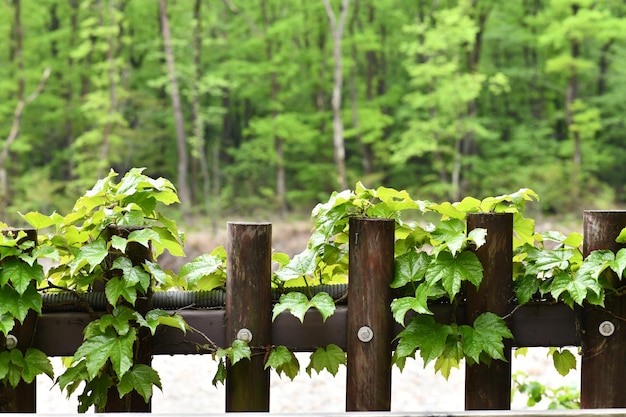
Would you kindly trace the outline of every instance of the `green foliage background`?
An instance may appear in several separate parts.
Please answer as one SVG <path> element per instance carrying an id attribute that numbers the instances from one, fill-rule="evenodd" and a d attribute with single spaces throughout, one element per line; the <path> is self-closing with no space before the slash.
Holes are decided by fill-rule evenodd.
<path id="1" fill-rule="evenodd" d="M 625 168 L 624 121 L 626 82 L 626 5 L 619 0 L 443 1 L 351 0 L 342 41 L 343 75 L 342 103 L 348 184 L 361 180 L 371 188 L 383 184 L 424 198 L 457 200 L 463 195 L 495 195 L 523 187 L 533 188 L 546 202 L 544 211 L 593 208 L 592 200 L 604 208 L 624 201 Z M 167 4 L 174 56 L 181 95 L 189 163 L 185 166 L 193 207 L 212 215 L 220 211 L 268 214 L 283 209 L 306 211 L 338 186 L 333 154 L 331 98 L 334 64 L 330 26 L 322 0 L 169 0 Z M 157 0 L 15 0 L 0 3 L 0 148 L 10 131 L 22 79 L 26 96 L 35 89 L 46 66 L 52 71 L 41 95 L 24 109 L 19 137 L 10 145 L 6 168 L 10 184 L 3 197 L 5 217 L 19 210 L 48 212 L 70 208 L 74 198 L 112 167 L 120 173 L 144 165 L 149 175 L 176 179 L 178 158 Z M 18 56 L 16 6 L 21 9 L 22 67 Z M 341 2 L 332 1 L 337 16 Z"/>

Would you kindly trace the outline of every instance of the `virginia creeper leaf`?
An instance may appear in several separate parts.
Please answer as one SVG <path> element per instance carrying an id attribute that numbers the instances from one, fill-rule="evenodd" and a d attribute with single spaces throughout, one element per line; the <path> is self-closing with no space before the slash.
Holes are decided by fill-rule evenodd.
<path id="1" fill-rule="evenodd" d="M 344 351 L 336 345 L 331 344 L 324 348 L 320 347 L 311 355 L 309 364 L 306 369 L 306 370 L 310 377 L 314 369 L 318 374 L 325 369 L 334 376 L 337 374 L 340 365 L 346 365 L 346 355 Z"/>
<path id="2" fill-rule="evenodd" d="M 431 260 L 430 256 L 424 252 L 420 252 L 410 251 L 395 258 L 395 270 L 393 282 L 390 284 L 391 288 L 399 288 L 404 286 L 410 282 L 418 281 L 424 278 L 424 275 Z"/>
<path id="3" fill-rule="evenodd" d="M 118 390 L 120 398 L 134 390 L 140 394 L 146 403 L 150 400 L 153 391 L 151 387 L 156 386 L 160 389 L 162 389 L 160 378 L 156 370 L 147 365 L 141 364 L 136 364 L 127 372 L 123 375 L 118 385 Z"/>
<path id="4" fill-rule="evenodd" d="M 560 375 L 565 376 L 570 372 L 570 370 L 576 369 L 576 365 L 577 365 L 575 356 L 570 351 L 566 349 L 560 350 L 555 350 L 552 354 L 554 366 Z"/>
<path id="5" fill-rule="evenodd" d="M 284 346 L 277 346 L 271 350 L 267 360 L 265 364 L 264 369 L 271 367 L 276 371 L 280 377 L 283 373 L 292 380 L 296 377 L 300 370 L 299 362 L 294 354 Z"/>
<path id="6" fill-rule="evenodd" d="M 439 253 L 430 266 L 426 274 L 426 281 L 432 285 L 441 282 L 450 299 L 453 299 L 460 290 L 462 281 L 466 280 L 477 286 L 482 282 L 483 272 L 482 265 L 474 253 L 466 251 L 459 253 L 456 258 L 449 251 L 444 251 Z"/>

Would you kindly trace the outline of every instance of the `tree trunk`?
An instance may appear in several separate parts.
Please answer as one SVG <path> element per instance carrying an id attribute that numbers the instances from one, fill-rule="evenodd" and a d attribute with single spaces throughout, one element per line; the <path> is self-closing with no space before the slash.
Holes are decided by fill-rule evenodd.
<path id="1" fill-rule="evenodd" d="M 170 86 L 170 94 L 174 115 L 178 157 L 177 172 L 177 187 L 181 202 L 181 208 L 183 216 L 187 218 L 189 211 L 190 197 L 191 197 L 187 179 L 188 165 L 188 160 L 186 140 L 180 95 L 175 68 L 174 57 L 171 42 L 171 36 L 168 16 L 167 11 L 166 0 L 159 0 L 159 8 L 163 41 Z"/>
<path id="2" fill-rule="evenodd" d="M 345 148 L 343 132 L 343 124 L 341 116 L 341 103 L 342 97 L 341 93 L 343 84 L 343 70 L 341 45 L 349 3 L 349 0 L 343 0 L 338 22 L 329 0 L 322 0 L 324 4 L 330 25 L 333 43 L 334 71 L 334 83 L 331 103 L 333 111 L 333 142 L 334 156 L 337 173 L 337 183 L 340 189 L 342 190 L 347 188 L 347 184 L 345 160 Z"/>
<path id="3" fill-rule="evenodd" d="M 192 89 L 192 110 L 193 127 L 195 139 L 195 148 L 194 153 L 200 164 L 200 168 L 202 179 L 202 198 L 205 210 L 209 211 L 210 207 L 210 178 L 206 153 L 206 143 L 204 133 L 204 121 L 200 111 L 200 95 L 199 86 L 201 75 L 202 27 L 201 22 L 202 15 L 201 10 L 202 0 L 195 0 L 193 10 L 194 23 L 193 32 L 193 46 L 194 68 L 194 75 Z"/>
<path id="4" fill-rule="evenodd" d="M 572 202 L 575 207 L 578 207 L 580 197 L 581 177 L 581 163 L 582 159 L 581 150 L 581 138 L 580 133 L 576 130 L 571 129 L 573 122 L 572 106 L 578 97 L 578 79 L 576 69 L 572 67 L 565 94 L 565 119 L 568 130 L 572 135 L 574 143 L 574 147 L 572 163 Z M 580 54 L 580 45 L 577 39 L 570 39 L 569 42 L 571 59 L 576 60 Z M 576 5 L 572 5 L 573 15 L 576 15 L 579 7 Z"/>

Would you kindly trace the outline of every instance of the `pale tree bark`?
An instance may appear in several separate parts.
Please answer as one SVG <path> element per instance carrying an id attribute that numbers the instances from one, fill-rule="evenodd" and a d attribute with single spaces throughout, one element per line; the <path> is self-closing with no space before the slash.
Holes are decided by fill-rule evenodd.
<path id="1" fill-rule="evenodd" d="M 39 82 L 34 92 L 25 98 L 25 87 L 23 53 L 23 34 L 21 18 L 21 0 L 13 0 L 14 12 L 13 32 L 14 40 L 14 56 L 17 66 L 17 103 L 14 111 L 11 129 L 3 145 L 0 155 L 0 215 L 4 218 L 8 201 L 8 185 L 7 162 L 9 158 L 10 147 L 19 137 L 21 121 L 23 112 L 26 106 L 35 100 L 43 90 L 51 71 L 49 67 L 45 69 Z"/>
<path id="2" fill-rule="evenodd" d="M 188 167 L 188 159 L 186 139 L 179 88 L 175 69 L 175 65 L 171 41 L 171 36 L 168 16 L 167 11 L 166 0 L 159 0 L 159 8 L 165 57 L 169 79 L 169 87 L 173 110 L 174 115 L 178 157 L 177 172 L 177 186 L 178 192 L 181 202 L 181 208 L 184 218 L 189 215 L 190 193 L 187 177 Z"/>
<path id="3" fill-rule="evenodd" d="M 100 162 L 97 172 L 97 178 L 101 178 L 105 172 L 103 171 L 108 168 L 108 164 L 110 145 L 110 137 L 114 127 L 114 116 L 117 110 L 118 103 L 117 90 L 116 68 L 115 57 L 115 36 L 113 31 L 108 35 L 107 44 L 106 57 L 108 65 L 109 93 L 109 105 L 108 116 L 102 130 L 102 145 L 100 151 Z M 115 17 L 116 5 L 114 0 L 109 0 L 108 5 L 108 25 L 113 28 L 116 24 Z M 100 24 L 104 27 L 103 16 L 105 15 L 103 3 L 99 1 L 100 11 Z"/>
<path id="4" fill-rule="evenodd" d="M 333 142 L 334 156 L 337 173 L 337 182 L 340 189 L 347 189 L 347 184 L 345 158 L 344 130 L 341 115 L 341 109 L 343 78 L 342 49 L 341 45 L 349 3 L 349 0 L 342 0 L 341 8 L 338 20 L 330 4 L 330 0 L 322 0 L 324 4 L 330 25 L 333 42 L 334 72 L 334 83 L 331 103 L 333 112 Z"/>
<path id="5" fill-rule="evenodd" d="M 194 21 L 193 34 L 193 50 L 194 74 L 192 88 L 192 110 L 193 129 L 195 138 L 195 143 L 194 155 L 199 161 L 202 180 L 202 196 L 205 209 L 208 211 L 210 207 L 210 178 L 207 160 L 205 139 L 204 132 L 204 120 L 200 108 L 200 90 L 199 86 L 201 75 L 202 27 L 201 22 L 202 15 L 201 10 L 202 0 L 195 0 L 193 10 Z"/>

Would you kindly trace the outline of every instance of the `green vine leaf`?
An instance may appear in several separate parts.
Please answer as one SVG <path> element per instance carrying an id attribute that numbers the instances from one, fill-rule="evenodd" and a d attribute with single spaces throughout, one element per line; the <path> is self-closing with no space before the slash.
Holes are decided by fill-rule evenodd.
<path id="1" fill-rule="evenodd" d="M 480 357 L 483 352 L 487 353 L 490 358 L 502 360 L 506 360 L 503 352 L 504 346 L 503 339 L 508 338 L 512 340 L 513 336 L 503 319 L 497 315 L 489 312 L 487 312 L 478 316 L 475 320 L 472 327 L 464 325 L 459 327 L 459 332 L 462 337 L 462 346 L 465 356 L 469 358 L 475 363 L 480 362 Z"/>
<path id="2" fill-rule="evenodd" d="M 42 303 L 42 299 L 34 284 L 30 284 L 21 296 L 18 292 L 8 285 L 0 288 L 0 314 L 9 313 L 22 323 L 30 310 L 34 310 L 41 315 Z M 5 322 L 3 318 L 1 322 Z"/>
<path id="3" fill-rule="evenodd" d="M 418 286 L 415 293 L 415 297 L 403 297 L 392 301 L 391 306 L 394 319 L 400 324 L 404 325 L 405 317 L 406 313 L 411 310 L 416 312 L 419 314 L 424 314 L 431 315 L 433 314 L 428 307 L 428 298 L 431 288 L 428 284 L 423 284 Z"/>
<path id="4" fill-rule="evenodd" d="M 47 355 L 38 349 L 32 348 L 28 348 L 24 356 L 24 362 L 25 366 L 23 372 L 22 378 L 26 383 L 30 383 L 39 375 L 44 374 L 53 379 L 54 377 L 54 373 L 52 365 Z"/>
<path id="5" fill-rule="evenodd" d="M 575 356 L 569 350 L 565 349 L 558 350 L 557 348 L 552 351 L 553 365 L 560 375 L 565 376 L 572 370 L 576 369 L 577 364 Z"/>
<path id="6" fill-rule="evenodd" d="M 161 381 L 159 375 L 154 369 L 147 365 L 141 364 L 136 364 L 127 372 L 123 375 L 118 385 L 118 390 L 120 398 L 134 390 L 140 394 L 147 404 L 152 396 L 154 386 L 162 389 Z"/>
<path id="7" fill-rule="evenodd" d="M 196 258 L 191 262 L 184 265 L 179 272 L 179 276 L 187 280 L 190 286 L 198 285 L 202 280 L 202 290 L 211 290 L 223 286 L 226 279 L 225 275 L 222 271 L 225 263 L 222 257 L 209 254 L 205 254 Z"/>
<path id="8" fill-rule="evenodd" d="M 514 287 L 515 294 L 518 300 L 518 304 L 525 304 L 529 302 L 532 298 L 539 290 L 540 286 L 540 282 L 536 276 L 530 275 L 524 275 L 519 277 L 515 280 Z"/>
<path id="9" fill-rule="evenodd" d="M 130 242 L 136 242 L 142 245 L 147 248 L 151 247 L 150 246 L 150 242 L 154 241 L 158 241 L 160 238 L 159 234 L 150 228 L 144 228 L 146 229 L 135 230 L 131 232 L 128 236 L 127 241 Z"/>
<path id="10" fill-rule="evenodd" d="M 448 337 L 441 355 L 436 358 L 434 366 L 435 372 L 440 372 L 447 381 L 453 368 L 458 369 L 463 356 L 463 352 L 458 337 Z"/>
<path id="11" fill-rule="evenodd" d="M 89 379 L 94 379 L 109 359 L 117 376 L 121 378 L 132 366 L 133 350 L 132 350 L 136 335 L 136 331 L 132 329 L 124 335 L 119 336 L 114 332 L 112 328 L 108 328 L 104 333 L 85 340 L 75 353 L 74 360 L 76 362 L 85 357 Z"/>
<path id="12" fill-rule="evenodd" d="M 447 337 L 454 333 L 450 326 L 437 323 L 432 316 L 418 315 L 411 319 L 405 329 L 400 332 L 397 337 L 399 340 L 397 348 L 394 354 L 394 360 L 396 363 L 406 357 L 412 357 L 418 348 L 420 351 L 420 355 L 424 361 L 425 366 L 431 361 L 439 357 L 445 349 Z"/>
<path id="13" fill-rule="evenodd" d="M 89 272 L 91 272 L 108 256 L 108 251 L 106 243 L 104 239 L 100 238 L 85 245 L 80 248 L 76 257 L 70 264 L 70 272 L 73 276 L 81 268 L 87 265 L 90 265 Z"/>
<path id="14" fill-rule="evenodd" d="M 334 376 L 337 374 L 340 365 L 345 365 L 347 362 L 345 352 L 336 345 L 331 344 L 324 348 L 320 347 L 313 352 L 310 358 L 310 362 L 306 369 L 309 376 L 311 376 L 314 369 L 318 374 L 325 369 Z"/>
<path id="15" fill-rule="evenodd" d="M 317 266 L 317 252 L 309 247 L 302 252 L 294 256 L 288 264 L 277 270 L 275 274 L 280 280 L 285 281 L 296 279 L 304 275 L 309 275 L 313 273 Z"/>
<path id="16" fill-rule="evenodd" d="M 18 259 L 12 258 L 5 261 L 0 269 L 0 285 L 4 286 L 10 281 L 18 294 L 22 295 L 33 281 L 40 284 L 44 279 L 44 272 L 42 266 L 38 264 L 29 265 L 29 264 Z"/>
<path id="17" fill-rule="evenodd" d="M 124 280 L 117 277 L 112 277 L 105 285 L 105 294 L 108 302 L 112 305 L 116 305 L 119 298 L 122 297 L 127 301 L 133 305 L 135 304 L 137 296 L 137 291 L 134 283 L 130 283 Z"/>
<path id="18" fill-rule="evenodd" d="M 292 380 L 296 377 L 299 372 L 300 368 L 299 362 L 293 352 L 292 352 L 284 346 L 277 346 L 270 351 L 264 369 L 273 368 L 280 377 L 283 373 Z"/>
<path id="19" fill-rule="evenodd" d="M 623 272 L 626 267 L 626 248 L 621 248 L 615 255 L 615 259 L 609 265 L 612 270 L 616 273 L 618 278 L 621 280 L 623 276 Z"/>
<path id="20" fill-rule="evenodd" d="M 422 280 L 431 261 L 430 256 L 424 252 L 411 251 L 396 257 L 395 262 L 395 268 L 394 279 L 390 285 L 393 288 L 401 288 L 410 282 L 414 282 Z"/>
<path id="21" fill-rule="evenodd" d="M 439 282 L 441 282 L 451 301 L 460 290 L 462 281 L 470 281 L 474 286 L 478 287 L 483 277 L 483 270 L 482 265 L 474 253 L 466 251 L 459 253 L 456 258 L 449 251 L 444 251 L 439 253 L 433 261 L 425 275 L 427 282 L 432 286 Z"/>
<path id="22" fill-rule="evenodd" d="M 453 218 L 440 222 L 432 233 L 433 239 L 440 244 L 444 244 L 448 248 L 452 255 L 456 255 L 463 247 L 467 239 L 465 231 L 465 223 L 461 220 Z"/>
<path id="23" fill-rule="evenodd" d="M 272 320 L 273 322 L 281 312 L 288 310 L 303 323 L 305 313 L 307 312 L 310 307 L 310 303 L 306 295 L 299 292 L 290 292 L 280 296 L 279 302 L 274 305 Z"/>

